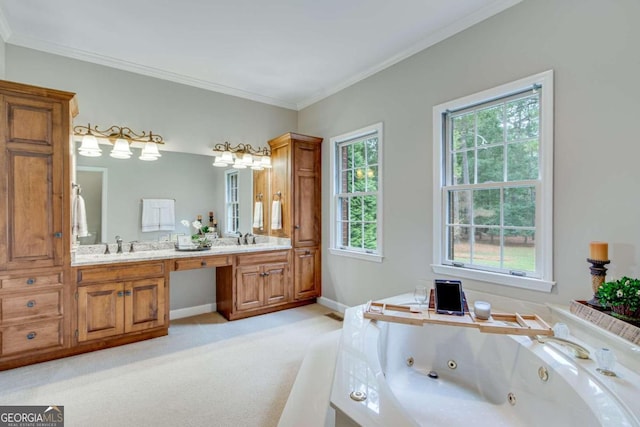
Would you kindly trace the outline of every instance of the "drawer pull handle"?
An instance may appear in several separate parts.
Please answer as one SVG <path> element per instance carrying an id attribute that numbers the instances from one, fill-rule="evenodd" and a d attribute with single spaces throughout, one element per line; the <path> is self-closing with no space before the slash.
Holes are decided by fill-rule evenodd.
<path id="1" fill-rule="evenodd" d="M 271 274 L 267 272 L 266 273 L 265 271 L 264 276 L 268 276 Z"/>
<path id="2" fill-rule="evenodd" d="M 124 294 L 124 292 L 122 291 L 118 291 L 117 295 L 118 297 L 122 297 Z"/>
<path id="3" fill-rule="evenodd" d="M 201 265 L 202 267 L 206 267 L 207 266 L 207 262 L 205 261 L 201 261 Z"/>
<path id="4" fill-rule="evenodd" d="M 36 279 L 32 278 L 28 278 L 30 279 L 27 279 L 26 283 L 27 285 L 31 285 L 35 283 L 36 281 Z"/>
<path id="5" fill-rule="evenodd" d="M 306 250 L 305 253 L 305 255 L 310 255 L 311 254 L 310 250 Z"/>
<path id="6" fill-rule="evenodd" d="M 36 301 L 35 300 L 31 300 L 27 302 L 26 306 L 30 308 L 34 307 L 36 305 Z"/>
<path id="7" fill-rule="evenodd" d="M 130 296 L 132 295 L 132 291 L 131 290 L 127 290 L 126 292 L 125 290 L 125 296 Z"/>
<path id="8" fill-rule="evenodd" d="M 35 333 L 37 332 L 31 332 L 25 336 L 29 340 L 31 340 L 35 338 L 37 334 Z"/>
<path id="9" fill-rule="evenodd" d="M 60 232 L 56 232 L 55 234 L 54 232 L 54 237 L 56 238 L 60 238 L 62 237 L 62 233 Z"/>

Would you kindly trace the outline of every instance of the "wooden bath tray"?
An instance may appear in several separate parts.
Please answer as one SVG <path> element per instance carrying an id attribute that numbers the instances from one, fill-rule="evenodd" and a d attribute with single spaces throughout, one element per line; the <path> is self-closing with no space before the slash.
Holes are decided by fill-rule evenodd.
<path id="1" fill-rule="evenodd" d="M 388 304 L 377 302 L 370 302 L 365 306 L 364 317 L 370 319 L 416 325 L 422 325 L 426 323 L 475 328 L 484 333 L 523 335 L 531 336 L 538 335 L 553 335 L 553 331 L 545 321 L 535 314 L 503 313 L 492 313 L 488 320 L 476 319 L 474 315 L 466 310 L 463 316 L 439 314 L 431 307 L 420 312 L 411 311 L 411 306 Z"/>

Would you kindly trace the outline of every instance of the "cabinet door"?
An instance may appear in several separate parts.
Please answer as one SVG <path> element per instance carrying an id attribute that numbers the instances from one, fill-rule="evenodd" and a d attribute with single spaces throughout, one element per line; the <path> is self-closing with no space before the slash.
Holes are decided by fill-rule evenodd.
<path id="1" fill-rule="evenodd" d="M 149 279 L 133 281 L 125 283 L 125 297 L 124 301 L 125 307 L 124 312 L 125 318 L 124 325 L 125 333 L 145 330 L 164 325 L 166 321 L 165 316 L 165 283 L 163 278 L 153 278 Z"/>
<path id="2" fill-rule="evenodd" d="M 238 311 L 261 307 L 263 304 L 264 295 L 262 270 L 260 266 L 256 265 L 239 266 L 236 271 L 236 307 Z"/>
<path id="3" fill-rule="evenodd" d="M 124 283 L 108 283 L 103 284 L 78 287 L 78 342 L 108 337 L 124 333 Z"/>
<path id="4" fill-rule="evenodd" d="M 264 291 L 265 305 L 271 305 L 289 302 L 289 286 L 287 286 L 289 274 L 288 273 L 288 263 L 274 263 L 272 264 L 265 264 L 263 267 L 263 271 Z"/>
<path id="5" fill-rule="evenodd" d="M 294 285 L 295 299 L 299 300 L 319 297 L 321 288 L 320 273 L 320 252 L 319 248 L 307 248 L 305 249 L 296 249 L 294 252 Z"/>
<path id="6" fill-rule="evenodd" d="M 62 105 L 58 102 L 28 99 L 6 96 L 2 98 L 0 118 L 8 125 L 2 127 L 0 139 L 0 163 L 6 166 L 6 172 L 2 178 L 5 182 L 0 187 L 0 194 L 7 203 L 0 208 L 0 265 L 5 265 L 8 270 L 13 269 L 62 266 L 64 246 L 62 236 L 63 229 L 62 188 L 63 184 L 62 133 Z"/>
<path id="7" fill-rule="evenodd" d="M 294 186 L 293 243 L 294 247 L 309 246 L 316 246 L 320 244 L 321 207 L 320 180 L 320 147 L 315 144 L 309 144 L 298 141 L 294 147 L 294 167 L 293 176 Z"/>

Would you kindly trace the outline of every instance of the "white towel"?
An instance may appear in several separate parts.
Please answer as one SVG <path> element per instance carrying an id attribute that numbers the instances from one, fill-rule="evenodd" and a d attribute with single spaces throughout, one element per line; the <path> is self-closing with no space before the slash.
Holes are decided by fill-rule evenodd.
<path id="1" fill-rule="evenodd" d="M 141 228 L 143 232 L 147 232 L 165 230 L 175 230 L 175 201 L 172 199 L 142 199 L 142 211 Z"/>
<path id="2" fill-rule="evenodd" d="M 263 228 L 263 205 L 261 201 L 256 201 L 255 204 L 254 211 L 253 224 L 253 228 L 259 228 L 261 231 Z"/>
<path id="3" fill-rule="evenodd" d="M 78 194 L 75 194 L 72 203 L 72 213 L 73 217 L 72 226 L 72 233 L 80 237 L 85 237 L 89 236 L 87 223 L 85 202 L 82 196 Z"/>
<path id="4" fill-rule="evenodd" d="M 278 230 L 282 229 L 282 219 L 281 202 L 278 200 L 274 200 L 272 204 L 271 219 L 271 230 Z"/>

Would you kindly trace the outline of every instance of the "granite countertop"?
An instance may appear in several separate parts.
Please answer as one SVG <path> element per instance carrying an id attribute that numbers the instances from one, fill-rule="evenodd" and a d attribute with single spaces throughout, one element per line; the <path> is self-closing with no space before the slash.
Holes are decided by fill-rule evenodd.
<path id="1" fill-rule="evenodd" d="M 86 245 L 78 246 L 72 256 L 72 266 L 98 265 L 120 263 L 197 257 L 217 255 L 229 255 L 254 252 L 291 249 L 290 239 L 257 236 L 255 244 L 246 244 L 238 245 L 236 238 L 224 238 L 214 239 L 211 249 L 200 251 L 179 251 L 175 249 L 173 242 L 134 242 L 134 252 L 129 252 L 130 243 L 123 243 L 123 253 L 117 253 L 117 244 L 109 244 L 110 254 L 104 254 L 105 245 Z"/>

